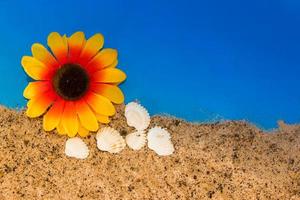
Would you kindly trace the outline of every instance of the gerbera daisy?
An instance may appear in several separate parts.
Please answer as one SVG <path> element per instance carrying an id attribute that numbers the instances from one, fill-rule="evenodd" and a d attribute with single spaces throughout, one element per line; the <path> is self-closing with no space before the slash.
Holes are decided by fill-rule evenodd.
<path id="1" fill-rule="evenodd" d="M 43 119 L 43 127 L 45 131 L 50 131 L 56 128 L 59 134 L 66 134 L 70 137 L 74 137 L 77 133 L 83 137 L 88 135 L 89 131 L 97 131 L 99 127 L 98 121 L 101 123 L 109 123 L 109 116 L 115 115 L 115 108 L 112 103 L 119 104 L 124 101 L 124 96 L 118 85 L 126 79 L 125 73 L 116 68 L 118 62 L 117 57 L 117 51 L 109 48 L 103 49 L 104 37 L 100 34 L 96 34 L 87 40 L 83 32 L 76 32 L 71 37 L 61 36 L 58 32 L 53 32 L 49 34 L 47 42 L 51 52 L 46 49 L 43 45 L 36 43 L 32 45 L 32 56 L 23 56 L 21 63 L 25 71 L 34 81 L 29 83 L 25 89 L 23 94 L 28 100 L 26 114 L 32 118 L 38 117 L 44 114 Z"/>

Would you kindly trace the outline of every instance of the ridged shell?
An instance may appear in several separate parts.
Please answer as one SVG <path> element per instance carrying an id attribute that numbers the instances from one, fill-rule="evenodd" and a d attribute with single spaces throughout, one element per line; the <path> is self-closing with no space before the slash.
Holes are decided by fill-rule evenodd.
<path id="1" fill-rule="evenodd" d="M 98 150 L 106 151 L 110 153 L 118 153 L 124 149 L 126 145 L 124 138 L 122 137 L 118 131 L 110 127 L 105 127 L 98 131 L 97 135 L 96 136 Z"/>
<path id="2" fill-rule="evenodd" d="M 131 133 L 127 135 L 125 139 L 127 144 L 131 149 L 135 150 L 139 150 L 145 146 L 146 142 L 146 135 L 144 131 L 138 131 Z"/>
<path id="3" fill-rule="evenodd" d="M 77 137 L 73 138 L 71 138 L 66 141 L 65 148 L 65 154 L 70 157 L 73 157 L 79 159 L 83 159 L 87 158 L 89 154 L 89 150 L 87 146 L 83 141 L 83 140 Z"/>
<path id="4" fill-rule="evenodd" d="M 156 152 L 158 155 L 163 156 L 171 155 L 174 151 L 174 147 L 172 143 L 170 133 L 166 130 L 160 127 L 157 126 L 149 130 L 147 138 L 148 140 L 148 147 Z"/>
<path id="5" fill-rule="evenodd" d="M 150 123 L 150 117 L 148 112 L 144 107 L 139 104 L 135 102 L 130 102 L 132 103 L 128 103 L 125 108 L 125 116 L 127 120 L 127 124 L 132 127 L 133 127 L 137 130 L 143 130 L 147 129 Z"/>

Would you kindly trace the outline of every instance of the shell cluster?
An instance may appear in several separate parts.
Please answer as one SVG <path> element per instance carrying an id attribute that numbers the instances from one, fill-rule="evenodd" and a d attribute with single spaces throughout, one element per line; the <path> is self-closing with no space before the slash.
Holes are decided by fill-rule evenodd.
<path id="1" fill-rule="evenodd" d="M 164 156 L 171 155 L 174 151 L 174 147 L 171 140 L 171 136 L 169 132 L 165 129 L 158 126 L 151 128 L 146 134 L 146 130 L 150 124 L 150 116 L 148 112 L 144 107 L 139 104 L 135 102 L 131 102 L 126 105 L 125 110 L 125 114 L 126 120 L 128 125 L 135 128 L 135 131 L 127 135 L 124 139 L 118 131 L 110 127 L 105 127 L 99 130 L 96 135 L 97 148 L 102 151 L 108 152 L 113 154 L 121 152 L 125 147 L 127 143 L 128 147 L 134 150 L 139 150 L 143 148 L 146 144 L 148 139 L 148 147 L 155 152 L 160 156 Z M 65 150 L 65 154 L 70 157 L 73 157 L 79 159 L 83 159 L 87 158 L 89 154 L 89 150 L 87 146 L 82 139 L 75 137 L 76 138 L 71 138 L 66 141 Z"/>
<path id="2" fill-rule="evenodd" d="M 134 150 L 138 150 L 142 148 L 146 144 L 146 140 L 148 140 L 148 147 L 156 152 L 158 155 L 163 156 L 171 155 L 174 151 L 174 147 L 172 143 L 170 134 L 167 130 L 157 126 L 153 128 L 148 131 L 148 135 L 146 137 L 145 130 L 150 126 L 150 117 L 148 111 L 144 107 L 139 104 L 135 102 L 131 102 L 126 105 L 125 111 L 125 115 L 128 125 L 134 127 L 136 130 L 136 132 L 131 133 L 126 136 L 126 142 L 129 147 Z"/>
<path id="3" fill-rule="evenodd" d="M 125 110 L 125 114 L 126 120 L 128 125 L 135 128 L 136 130 L 135 132 L 131 133 L 126 136 L 126 142 L 129 147 L 130 148 L 134 150 L 139 150 L 144 147 L 147 141 L 146 140 L 146 135 L 144 130 L 148 128 L 150 124 L 150 116 L 148 112 L 144 107 L 139 104 L 135 102 L 131 102 L 126 105 Z"/>

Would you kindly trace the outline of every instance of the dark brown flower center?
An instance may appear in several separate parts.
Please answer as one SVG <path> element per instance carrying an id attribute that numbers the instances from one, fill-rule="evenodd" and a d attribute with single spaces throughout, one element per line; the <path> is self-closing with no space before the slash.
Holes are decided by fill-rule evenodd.
<path id="1" fill-rule="evenodd" d="M 89 84 L 89 77 L 86 71 L 80 65 L 76 64 L 63 64 L 57 71 L 54 76 L 53 80 L 53 84 L 54 88 L 59 95 L 63 98 L 67 100 L 76 100 L 81 98 L 86 92 L 88 88 Z"/>

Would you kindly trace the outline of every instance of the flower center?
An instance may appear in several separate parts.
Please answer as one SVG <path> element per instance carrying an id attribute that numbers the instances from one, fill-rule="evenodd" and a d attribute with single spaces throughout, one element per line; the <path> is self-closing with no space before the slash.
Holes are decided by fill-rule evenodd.
<path id="1" fill-rule="evenodd" d="M 76 64 L 63 64 L 60 69 L 58 69 L 53 79 L 53 86 L 56 92 L 63 98 L 67 100 L 76 100 L 81 98 L 86 92 L 88 88 L 89 84 L 89 77 L 86 71 L 80 65 Z"/>

